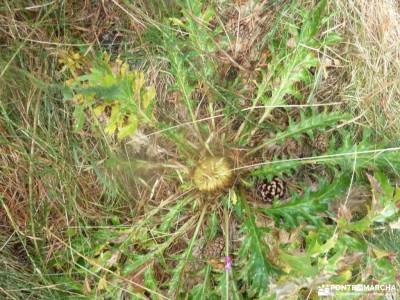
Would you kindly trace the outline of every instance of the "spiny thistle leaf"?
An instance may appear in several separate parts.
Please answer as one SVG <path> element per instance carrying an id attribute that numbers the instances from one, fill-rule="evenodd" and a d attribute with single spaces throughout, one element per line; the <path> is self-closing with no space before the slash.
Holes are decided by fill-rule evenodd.
<path id="1" fill-rule="evenodd" d="M 240 205 L 243 211 L 245 239 L 242 244 L 238 255 L 244 260 L 244 265 L 240 273 L 242 278 L 249 285 L 248 287 L 254 294 L 260 294 L 266 291 L 271 275 L 277 270 L 267 259 L 269 249 L 264 240 L 263 235 L 263 230 L 256 225 L 256 217 L 253 209 L 251 209 L 245 200 L 241 198 L 238 204 Z"/>
<path id="2" fill-rule="evenodd" d="M 284 131 L 277 133 L 275 137 L 267 142 L 268 145 L 279 142 L 285 139 L 290 137 L 294 138 L 298 138 L 301 134 L 306 133 L 311 134 L 314 129 L 324 130 L 326 128 L 337 124 L 337 122 L 345 120 L 349 118 L 349 115 L 341 112 L 325 112 L 321 113 L 314 113 L 309 116 L 305 115 L 305 113 L 301 113 L 299 122 L 294 122 L 289 118 L 289 125 Z"/>
<path id="3" fill-rule="evenodd" d="M 270 73 L 271 91 L 271 97 L 262 97 L 261 100 L 265 105 L 274 106 L 285 104 L 285 95 L 299 96 L 299 92 L 296 87 L 296 83 L 301 82 L 309 83 L 312 76 L 308 70 L 312 67 L 316 67 L 319 63 L 317 58 L 314 53 L 307 47 L 318 47 L 315 43 L 313 38 L 320 28 L 322 11 L 325 7 L 326 1 L 321 1 L 316 9 L 306 14 L 304 18 L 299 34 L 295 35 L 296 44 L 292 49 L 287 46 L 288 40 L 282 39 L 277 48 L 273 43 L 270 47 L 272 53 L 272 57 Z M 260 124 L 265 120 L 271 112 L 272 108 L 268 106 L 258 123 Z M 297 26 L 289 22 L 285 31 L 291 31 L 292 28 Z"/>
<path id="4" fill-rule="evenodd" d="M 269 180 L 274 176 L 278 176 L 284 174 L 288 174 L 292 173 L 295 169 L 304 164 L 309 163 L 309 162 L 303 160 L 299 160 L 292 159 L 288 160 L 275 160 L 268 164 L 259 168 L 252 172 L 252 175 L 259 178 L 268 178 Z"/>
<path id="5" fill-rule="evenodd" d="M 240 293 L 239 292 L 233 277 L 233 273 L 230 271 L 226 271 L 220 274 L 219 273 L 218 280 L 219 282 L 218 289 L 220 293 L 220 297 L 217 299 L 231 300 L 229 299 L 238 300 L 243 299 Z"/>
<path id="6" fill-rule="evenodd" d="M 195 102 L 191 96 L 201 77 L 205 76 L 206 79 L 213 80 L 215 71 L 217 67 L 212 58 L 211 54 L 216 51 L 216 44 L 214 38 L 220 32 L 217 30 L 210 31 L 206 25 L 215 15 L 215 11 L 212 6 L 208 6 L 206 10 L 202 12 L 203 2 L 191 1 L 189 2 L 183 2 L 179 3 L 184 17 L 180 19 L 174 18 L 170 19 L 172 23 L 180 31 L 187 33 L 187 39 L 182 40 L 177 38 L 175 28 L 164 28 L 160 31 L 163 36 L 163 47 L 167 50 L 166 53 L 170 63 L 171 71 L 176 81 L 175 88 L 179 90 L 189 113 L 192 121 L 196 120 L 194 113 Z M 198 73 L 201 76 L 193 76 Z"/>
<path id="7" fill-rule="evenodd" d="M 193 300 L 194 299 L 204 300 L 209 299 L 215 299 L 216 295 L 212 293 L 209 283 L 211 274 L 212 268 L 210 265 L 206 265 L 204 277 L 204 281 L 200 284 L 199 284 L 192 288 L 190 294 Z"/>
<path id="8" fill-rule="evenodd" d="M 319 224 L 321 218 L 317 213 L 326 211 L 328 207 L 328 203 L 344 193 L 348 187 L 349 181 L 347 177 L 342 176 L 331 183 L 324 181 L 320 184 L 318 190 L 314 192 L 309 188 L 305 191 L 304 195 L 297 195 L 293 197 L 285 202 L 275 202 L 271 208 L 259 208 L 260 211 L 274 218 L 278 224 L 282 217 L 286 225 L 293 228 L 299 225 L 304 220 L 308 221 L 316 225 Z"/>
<path id="9" fill-rule="evenodd" d="M 400 170 L 400 149 L 395 148 L 390 149 L 388 141 L 383 141 L 379 143 L 373 141 L 368 131 L 364 131 L 362 139 L 359 143 L 355 144 L 354 143 L 351 133 L 347 132 L 342 136 L 342 144 L 339 148 L 328 151 L 327 155 L 332 157 L 324 157 L 322 156 L 318 163 L 323 163 L 334 167 L 335 166 L 339 165 L 343 171 L 348 171 L 352 170 L 354 164 L 356 170 L 358 170 L 369 167 L 380 169 L 390 169 L 397 174 Z"/>
<path id="10" fill-rule="evenodd" d="M 305 12 L 304 22 L 299 35 L 299 40 L 304 41 L 309 41 L 317 34 L 320 29 L 324 10 L 326 6 L 327 0 L 323 0 L 318 3 L 318 4 L 314 10 Z"/>
<path id="11" fill-rule="evenodd" d="M 193 90 L 194 90 L 194 86 L 190 82 L 188 73 L 189 69 L 188 65 L 185 63 L 184 56 L 176 44 L 171 44 L 171 45 L 166 42 L 166 48 L 168 48 L 169 58 L 171 66 L 171 70 L 173 74 L 176 79 L 176 87 L 182 94 L 183 99 L 189 112 L 192 121 L 195 121 L 194 110 L 194 105 L 193 101 L 190 96 Z M 165 40 L 174 42 L 174 38 L 167 36 Z"/>
<path id="12" fill-rule="evenodd" d="M 397 230 L 390 229 L 389 229 L 382 230 L 376 230 L 375 235 L 372 235 L 374 236 L 368 238 L 369 242 L 377 248 L 387 251 L 392 252 L 396 255 L 397 261 L 398 266 L 400 267 L 400 230 L 396 229 Z"/>
<path id="13" fill-rule="evenodd" d="M 311 277 L 315 276 L 318 272 L 317 267 L 312 265 L 312 261 L 310 256 L 306 254 L 298 255 L 293 255 L 283 252 L 285 251 L 280 251 L 279 258 L 285 266 L 285 271 L 291 274 L 303 277 Z"/>
<path id="14" fill-rule="evenodd" d="M 195 230 L 188 246 L 184 252 L 180 254 L 178 260 L 178 264 L 173 271 L 172 277 L 169 286 L 168 295 L 173 296 L 179 294 L 179 289 L 182 283 L 182 278 L 185 267 L 192 256 L 192 251 L 198 235 L 200 228 L 203 223 L 203 220 L 206 212 L 207 206 L 204 206 L 200 216 Z"/>
<path id="15" fill-rule="evenodd" d="M 208 240 L 211 240 L 215 238 L 218 232 L 220 225 L 220 221 L 216 212 L 214 210 L 210 215 L 208 219 L 208 225 L 205 232 L 205 235 Z"/>
<path id="16" fill-rule="evenodd" d="M 252 175 L 263 178 L 286 173 L 290 174 L 301 165 L 312 164 L 324 165 L 331 168 L 335 171 L 346 172 L 352 172 L 354 170 L 358 172 L 366 168 L 383 169 L 391 169 L 395 174 L 399 174 L 400 170 L 400 149 L 396 148 L 385 148 L 389 143 L 376 144 L 367 136 L 362 139 L 358 144 L 354 144 L 351 134 L 346 132 L 342 137 L 341 147 L 336 148 L 336 145 L 331 145 L 326 154 L 313 157 L 307 157 L 299 159 L 275 160 L 268 163 L 252 172 Z"/>
<path id="17" fill-rule="evenodd" d="M 175 295 L 176 297 L 179 293 L 179 290 L 181 286 L 183 280 L 182 279 L 183 273 L 187 264 L 188 260 L 191 258 L 192 252 L 192 247 L 188 246 L 184 252 L 178 256 L 176 257 L 177 265 L 172 272 L 172 277 L 169 283 L 169 289 L 168 294 L 171 296 Z M 194 242 L 193 238 L 191 241 L 191 245 L 193 246 Z"/>
<path id="18" fill-rule="evenodd" d="M 294 122 L 289 119 L 289 126 L 283 131 L 279 132 L 271 139 L 267 139 L 260 145 L 251 150 L 250 153 L 253 153 L 257 151 L 266 146 L 275 144 L 280 142 L 290 137 L 296 139 L 300 137 L 304 133 L 312 134 L 313 130 L 317 129 L 322 130 L 330 126 L 334 125 L 338 122 L 348 119 L 349 115 L 339 112 L 325 112 L 323 113 L 313 113 L 309 116 L 304 113 L 301 113 L 300 122 Z"/>
<path id="19" fill-rule="evenodd" d="M 145 271 L 144 276 L 144 280 L 145 286 L 153 291 L 158 291 L 156 292 L 160 293 L 158 289 L 158 283 L 155 276 L 153 266 L 149 266 Z M 152 299 L 158 299 L 160 298 L 152 294 Z"/>
<path id="20" fill-rule="evenodd" d="M 159 232 L 167 233 L 170 228 L 172 227 L 179 216 L 183 211 L 186 205 L 187 205 L 194 200 L 190 197 L 184 197 L 186 198 L 180 200 L 176 202 L 175 206 L 172 207 L 166 215 L 162 217 L 162 223 L 159 228 Z"/>
<path id="21" fill-rule="evenodd" d="M 122 272 L 123 275 L 126 275 L 136 270 L 140 267 L 148 263 L 163 252 L 169 245 L 169 243 L 163 243 L 165 244 L 157 245 L 157 249 L 151 252 L 145 254 L 129 253 L 126 254 L 131 262 L 125 264 L 123 269 Z"/>

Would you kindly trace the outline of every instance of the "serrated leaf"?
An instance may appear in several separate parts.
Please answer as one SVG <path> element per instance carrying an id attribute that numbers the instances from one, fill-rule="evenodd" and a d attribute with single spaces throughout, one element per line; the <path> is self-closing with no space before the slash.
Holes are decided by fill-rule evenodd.
<path id="1" fill-rule="evenodd" d="M 161 226 L 160 224 L 159 230 L 160 232 L 167 233 L 177 220 L 177 219 L 183 211 L 186 206 L 187 205 L 194 200 L 190 197 L 186 197 L 177 202 L 174 206 L 169 209 L 168 213 L 163 216 Z"/>
<path id="2" fill-rule="evenodd" d="M 312 265 L 311 257 L 306 254 L 296 255 L 291 255 L 280 250 L 279 257 L 281 264 L 285 265 L 284 272 L 303 277 L 314 277 L 318 272 L 318 268 Z"/>
<path id="3" fill-rule="evenodd" d="M 135 93 L 139 92 L 142 88 L 145 82 L 144 75 L 144 74 L 140 72 L 136 72 L 135 75 L 136 75 L 132 85 L 132 88 Z"/>
<path id="4" fill-rule="evenodd" d="M 331 32 L 326 35 L 325 36 L 323 42 L 324 40 L 324 44 L 330 46 L 335 45 L 342 41 L 343 40 L 341 36 L 337 33 L 335 32 Z"/>
<path id="5" fill-rule="evenodd" d="M 144 74 L 139 71 L 129 71 L 128 65 L 119 60 L 113 63 L 109 62 L 107 56 L 101 61 L 94 61 L 90 72 L 79 77 L 72 82 L 70 86 L 74 96 L 76 106 L 88 108 L 93 106 L 93 112 L 95 116 L 99 116 L 103 112 L 106 105 L 112 105 L 112 109 L 110 118 L 106 120 L 104 130 L 108 135 L 112 135 L 118 130 L 117 138 L 120 140 L 129 135 L 135 132 L 141 122 L 149 122 L 153 107 L 151 106 L 155 96 L 155 91 L 154 87 L 145 87 L 145 81 Z M 76 110 L 76 117 L 80 117 L 79 122 L 79 128 L 83 127 L 82 118 L 82 114 L 77 113 L 84 108 L 80 108 Z M 142 106 L 145 111 L 138 112 L 138 108 Z M 126 124 L 127 115 L 130 118 Z"/>
<path id="6" fill-rule="evenodd" d="M 204 274 L 204 278 L 203 282 L 199 284 L 192 288 L 190 292 L 191 299 L 202 300 L 210 299 L 214 299 L 216 295 L 212 295 L 212 292 L 209 285 L 209 282 L 211 274 L 212 267 L 210 265 L 206 265 Z"/>
<path id="7" fill-rule="evenodd" d="M 325 8 L 326 4 L 326 0 L 321 0 L 317 5 L 312 11 L 307 12 L 304 23 L 301 29 L 301 34 L 300 32 L 299 38 L 302 42 L 306 42 L 313 38 L 320 29 L 320 25 L 322 20 L 323 12 Z"/>
<path id="8" fill-rule="evenodd" d="M 193 248 L 196 240 L 206 212 L 206 206 L 204 206 L 201 214 L 197 223 L 195 230 L 188 246 L 183 253 L 179 255 L 178 262 L 177 266 L 174 268 L 173 272 L 172 277 L 169 284 L 168 295 L 172 296 L 177 294 L 180 287 L 182 283 L 182 275 L 184 271 L 186 265 L 188 261 L 191 257 Z"/>
<path id="9" fill-rule="evenodd" d="M 316 225 L 319 224 L 321 218 L 318 213 L 327 211 L 328 203 L 336 198 L 346 192 L 350 180 L 346 177 L 342 177 L 330 183 L 323 181 L 320 185 L 317 191 L 313 192 L 310 188 L 306 190 L 302 196 L 297 195 L 285 202 L 278 202 L 269 208 L 259 208 L 260 211 L 272 217 L 278 222 L 283 218 L 284 224 L 293 228 L 299 225 L 302 220 L 306 220 Z"/>
<path id="10" fill-rule="evenodd" d="M 333 236 L 328 239 L 325 243 L 321 244 L 319 243 L 318 239 L 316 239 L 310 240 L 308 236 L 307 244 L 310 244 L 308 248 L 307 249 L 307 254 L 313 257 L 319 256 L 320 254 L 324 254 L 326 253 L 334 247 L 337 241 L 338 235 L 336 232 Z"/>
<path id="11" fill-rule="evenodd" d="M 246 236 L 243 242 L 239 253 L 240 257 L 246 257 L 246 263 L 242 271 L 243 276 L 246 276 L 245 280 L 249 282 L 251 288 L 255 293 L 260 294 L 266 291 L 271 275 L 276 272 L 276 268 L 267 260 L 269 248 L 265 243 L 263 236 L 263 232 L 256 224 L 254 211 L 250 208 L 245 199 L 240 199 L 241 206 L 244 211 L 244 229 Z"/>
<path id="12" fill-rule="evenodd" d="M 294 122 L 289 119 L 289 126 L 283 131 L 277 133 L 273 139 L 267 139 L 260 145 L 251 150 L 251 153 L 263 148 L 269 145 L 273 145 L 282 141 L 288 138 L 292 138 L 296 139 L 300 137 L 303 133 L 310 133 L 312 136 L 312 130 L 319 129 L 317 130 L 322 130 L 333 125 L 337 124 L 337 122 L 345 120 L 349 118 L 349 115 L 341 112 L 326 112 L 322 113 L 312 113 L 309 117 L 303 113 L 301 115 L 300 122 Z"/>
<path id="13" fill-rule="evenodd" d="M 144 273 L 144 283 L 146 287 L 153 291 L 157 291 L 158 293 L 158 283 L 155 276 L 153 267 L 152 265 L 147 268 L 146 269 Z M 151 295 L 151 299 L 156 300 L 160 299 L 159 298 L 159 297 L 153 294 Z"/>
<path id="14" fill-rule="evenodd" d="M 274 176 L 278 176 L 283 174 L 285 173 L 290 174 L 295 169 L 300 166 L 305 164 L 309 162 L 305 161 L 299 160 L 275 160 L 271 162 L 271 163 L 261 167 L 252 172 L 252 175 L 259 178 L 266 178 L 270 179 Z"/>
<path id="15" fill-rule="evenodd" d="M 324 113 L 313 114 L 310 116 L 306 116 L 303 114 L 301 114 L 301 118 L 299 122 L 295 123 L 290 123 L 288 127 L 284 131 L 280 132 L 271 140 L 266 144 L 272 144 L 283 140 L 290 137 L 294 138 L 299 137 L 302 133 L 306 133 L 312 130 L 317 129 L 322 130 L 330 126 L 337 124 L 337 122 L 348 119 L 349 115 L 341 112 L 332 112 L 328 113 L 326 112 Z"/>

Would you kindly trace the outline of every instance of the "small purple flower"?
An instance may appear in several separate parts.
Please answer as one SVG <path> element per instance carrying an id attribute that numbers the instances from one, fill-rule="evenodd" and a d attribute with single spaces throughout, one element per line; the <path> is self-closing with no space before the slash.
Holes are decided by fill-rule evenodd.
<path id="1" fill-rule="evenodd" d="M 225 269 L 228 273 L 232 268 L 232 260 L 230 256 L 226 256 L 225 259 Z"/>

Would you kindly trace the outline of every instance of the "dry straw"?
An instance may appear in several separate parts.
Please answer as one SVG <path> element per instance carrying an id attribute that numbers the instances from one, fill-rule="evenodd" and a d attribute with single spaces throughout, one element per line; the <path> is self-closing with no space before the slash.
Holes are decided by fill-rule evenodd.
<path id="1" fill-rule="evenodd" d="M 343 96 L 348 102 L 354 113 L 361 115 L 370 126 L 393 137 L 400 137 L 400 118 L 398 118 L 400 110 L 400 3 L 395 0 L 338 0 L 333 3 L 333 9 L 338 13 L 335 21 L 341 29 L 341 33 L 347 46 L 341 54 L 347 61 L 344 70 L 347 75 L 341 77 L 344 82 Z"/>

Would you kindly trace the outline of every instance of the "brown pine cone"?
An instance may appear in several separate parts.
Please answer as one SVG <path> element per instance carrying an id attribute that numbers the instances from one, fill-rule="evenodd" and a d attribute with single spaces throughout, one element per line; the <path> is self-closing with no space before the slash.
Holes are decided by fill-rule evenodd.
<path id="1" fill-rule="evenodd" d="M 327 151 L 329 143 L 329 139 L 327 134 L 323 133 L 318 133 L 315 138 L 313 142 L 313 146 L 317 151 L 322 152 L 322 153 Z"/>
<path id="2" fill-rule="evenodd" d="M 300 157 L 301 155 L 301 148 L 299 144 L 295 139 L 291 138 L 290 138 L 285 141 L 284 146 L 285 151 L 289 157 Z"/>
<path id="3" fill-rule="evenodd" d="M 286 190 L 286 183 L 282 180 L 277 177 L 275 177 L 270 181 L 272 182 L 266 181 L 266 180 L 262 182 L 257 184 L 256 189 L 257 194 L 261 197 L 262 201 L 268 203 L 272 203 L 275 198 L 282 199 L 284 198 Z"/>
<path id="4" fill-rule="evenodd" d="M 109 53 L 113 54 L 117 54 L 120 45 L 123 37 L 121 33 L 118 31 L 114 29 L 110 29 L 105 31 L 99 36 L 100 45 L 104 47 Z"/>
<path id="5" fill-rule="evenodd" d="M 213 270 L 223 270 L 225 265 L 224 260 L 224 258 L 225 240 L 223 236 L 219 236 L 213 240 L 208 242 L 205 247 L 203 251 L 203 255 L 208 264 L 212 266 Z"/>
<path id="6" fill-rule="evenodd" d="M 208 242 L 203 250 L 203 255 L 206 259 L 213 258 L 219 258 L 223 256 L 224 256 L 225 240 L 223 236 L 218 236 L 220 237 L 217 237 L 213 240 Z"/>

